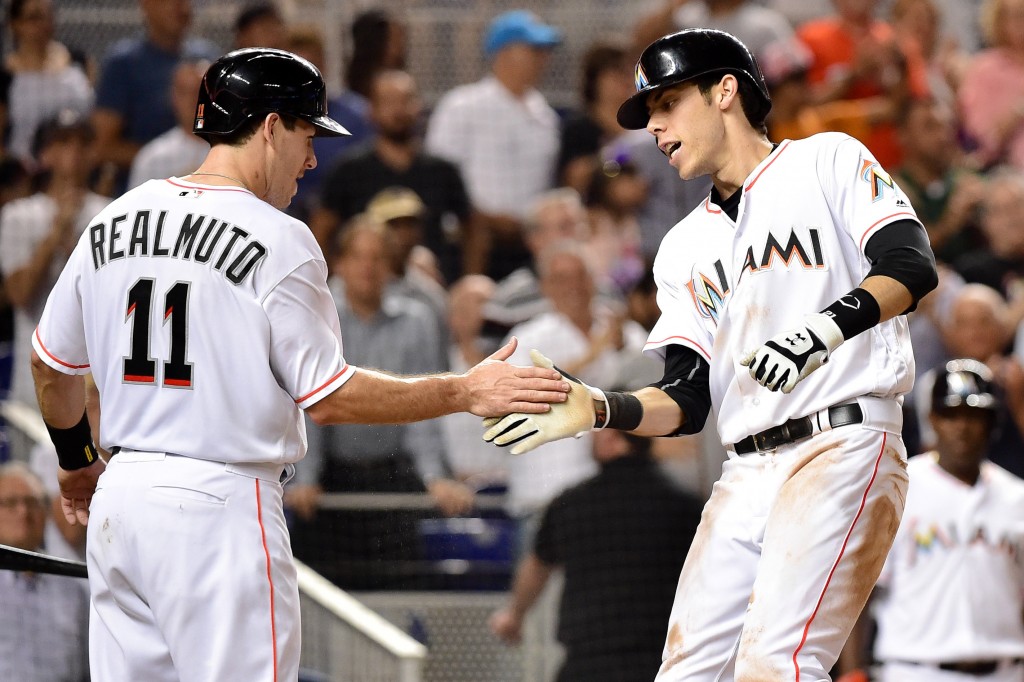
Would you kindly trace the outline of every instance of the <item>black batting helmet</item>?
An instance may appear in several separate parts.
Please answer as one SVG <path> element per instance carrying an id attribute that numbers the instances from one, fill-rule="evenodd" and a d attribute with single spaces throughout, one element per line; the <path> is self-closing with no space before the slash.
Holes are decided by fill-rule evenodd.
<path id="1" fill-rule="evenodd" d="M 349 135 L 348 131 L 327 115 L 326 88 L 321 72 L 310 62 L 288 51 L 266 48 L 247 48 L 231 52 L 221 57 L 209 67 L 200 86 L 193 132 L 202 137 L 232 134 L 252 118 L 273 113 L 291 115 L 315 125 L 318 135 L 331 136 Z"/>
<path id="2" fill-rule="evenodd" d="M 756 114 L 762 121 L 771 107 L 771 99 L 762 73 L 755 59 L 747 47 L 733 35 L 719 30 L 696 28 L 688 29 L 659 38 L 644 50 L 635 66 L 635 84 L 637 92 L 620 106 L 617 115 L 618 124 L 627 129 L 643 129 L 649 123 L 649 114 L 646 104 L 647 96 L 654 91 L 708 74 L 719 73 L 730 73 L 749 82 L 757 93 Z"/>
<path id="3" fill-rule="evenodd" d="M 955 359 L 946 363 L 945 367 L 937 372 L 932 390 L 932 401 L 931 406 L 933 411 L 940 411 L 947 408 L 970 407 L 995 412 L 1000 407 L 990 368 L 981 362 L 973 359 Z"/>

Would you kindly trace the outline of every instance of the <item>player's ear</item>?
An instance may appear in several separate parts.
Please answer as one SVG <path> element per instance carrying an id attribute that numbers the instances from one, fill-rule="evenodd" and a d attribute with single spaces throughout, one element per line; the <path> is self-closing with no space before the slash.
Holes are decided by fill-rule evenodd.
<path id="1" fill-rule="evenodd" d="M 738 91 L 738 79 L 732 74 L 725 74 L 719 82 L 718 87 L 718 105 L 721 110 L 725 110 L 735 99 Z"/>

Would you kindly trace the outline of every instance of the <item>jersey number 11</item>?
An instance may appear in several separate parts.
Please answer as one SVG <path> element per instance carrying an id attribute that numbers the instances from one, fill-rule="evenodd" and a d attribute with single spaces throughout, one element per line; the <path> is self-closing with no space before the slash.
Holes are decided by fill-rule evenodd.
<path id="1" fill-rule="evenodd" d="M 149 278 L 140 278 L 128 291 L 126 321 L 132 320 L 131 355 L 123 359 L 123 377 L 126 382 L 152 384 L 156 383 L 156 361 L 150 356 L 150 335 L 154 280 Z M 189 389 L 192 385 L 192 364 L 186 361 L 189 283 L 179 281 L 168 290 L 164 298 L 163 324 L 170 326 L 169 360 L 163 363 L 163 385 Z"/>

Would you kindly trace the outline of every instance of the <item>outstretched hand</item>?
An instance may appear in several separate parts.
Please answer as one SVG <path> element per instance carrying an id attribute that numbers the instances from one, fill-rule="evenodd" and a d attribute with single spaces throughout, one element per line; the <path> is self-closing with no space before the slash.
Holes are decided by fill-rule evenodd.
<path id="1" fill-rule="evenodd" d="M 570 384 L 564 380 L 559 372 L 549 367 L 524 367 L 503 362 L 515 352 L 518 341 L 514 336 L 507 344 L 466 372 L 465 377 L 468 386 L 469 400 L 468 411 L 477 416 L 486 417 L 499 417 L 515 412 L 529 414 L 548 412 L 551 403 L 565 402 Z"/>
<path id="2" fill-rule="evenodd" d="M 105 470 L 106 464 L 100 457 L 87 467 L 70 471 L 58 467 L 58 480 L 60 488 L 61 502 L 61 508 L 65 518 L 70 525 L 87 525 L 89 517 L 89 507 L 100 475 Z"/>
<path id="3" fill-rule="evenodd" d="M 593 429 L 596 417 L 594 400 L 590 387 L 571 376 L 565 376 L 570 382 L 569 394 L 564 404 L 553 405 L 549 411 L 541 414 L 512 413 L 502 418 L 485 419 L 483 440 L 502 446 L 512 446 L 511 451 L 513 455 L 523 454 L 545 443 L 571 436 L 577 437 Z M 537 350 L 531 350 L 531 357 L 536 367 L 555 369 L 551 361 Z"/>

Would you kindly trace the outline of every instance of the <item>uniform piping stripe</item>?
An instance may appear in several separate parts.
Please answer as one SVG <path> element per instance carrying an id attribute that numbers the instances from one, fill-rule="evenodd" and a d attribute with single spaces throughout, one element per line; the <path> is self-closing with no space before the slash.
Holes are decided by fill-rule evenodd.
<path id="1" fill-rule="evenodd" d="M 37 341 L 47 356 L 54 361 L 59 364 L 70 369 L 84 369 L 90 367 L 90 364 L 78 365 L 71 364 L 63 361 L 51 353 L 42 342 L 38 332 L 38 326 L 34 333 Z"/>
<path id="2" fill-rule="evenodd" d="M 745 188 L 745 191 L 749 191 L 754 185 L 765 171 L 780 157 L 782 153 L 789 145 L 791 141 L 787 140 L 781 145 L 775 153 L 774 158 L 769 161 Z"/>
<path id="3" fill-rule="evenodd" d="M 295 403 L 300 403 L 322 390 L 329 385 L 339 377 L 347 372 L 350 366 L 346 364 L 341 371 L 340 371 L 323 384 L 310 392 L 294 400 Z"/>
<path id="4" fill-rule="evenodd" d="M 690 338 L 678 335 L 673 335 L 654 341 L 649 341 L 645 344 L 644 349 L 664 343 L 672 339 L 679 339 L 685 341 L 694 346 L 694 348 L 704 355 L 710 362 L 710 354 L 698 343 Z"/>
<path id="5" fill-rule="evenodd" d="M 257 516 L 264 552 L 266 557 L 267 575 L 270 599 L 270 625 L 272 642 L 273 672 L 273 682 L 277 682 L 278 678 L 278 663 L 277 652 L 275 608 L 274 601 L 274 589 L 271 566 L 271 558 L 269 550 L 267 546 L 266 535 L 262 519 L 261 495 L 260 490 L 260 480 L 255 478 L 257 511 Z"/>
<path id="6" fill-rule="evenodd" d="M 820 608 L 835 572 L 844 555 L 851 536 L 864 510 L 868 494 L 876 478 L 887 440 L 887 434 L 883 433 L 883 441 L 873 469 L 871 477 L 864 491 L 859 508 L 841 547 L 839 554 L 830 571 L 824 587 L 820 594 L 814 610 L 805 625 L 800 643 L 795 650 L 792 658 L 795 671 L 795 682 L 800 682 L 800 670 L 798 660 L 798 654 L 805 644 L 809 634 L 809 630 Z"/>
<path id="7" fill-rule="evenodd" d="M 713 214 L 718 214 L 722 213 L 722 209 L 714 210 L 711 207 L 710 196 L 706 198 L 704 203 L 706 211 Z"/>
<path id="8" fill-rule="evenodd" d="M 860 249 L 863 250 L 864 246 L 864 241 L 872 234 L 872 230 L 881 223 L 883 222 L 899 216 L 908 216 L 917 220 L 916 214 L 906 211 L 901 211 L 890 215 L 880 219 L 871 225 L 865 232 L 859 244 Z"/>
<path id="9" fill-rule="evenodd" d="M 239 192 L 253 195 L 253 193 L 247 189 L 236 187 L 221 186 L 201 185 L 186 185 L 177 183 L 169 178 L 164 180 L 176 187 L 190 190 L 194 190 L 200 188 L 204 191 L 222 191 Z"/>

